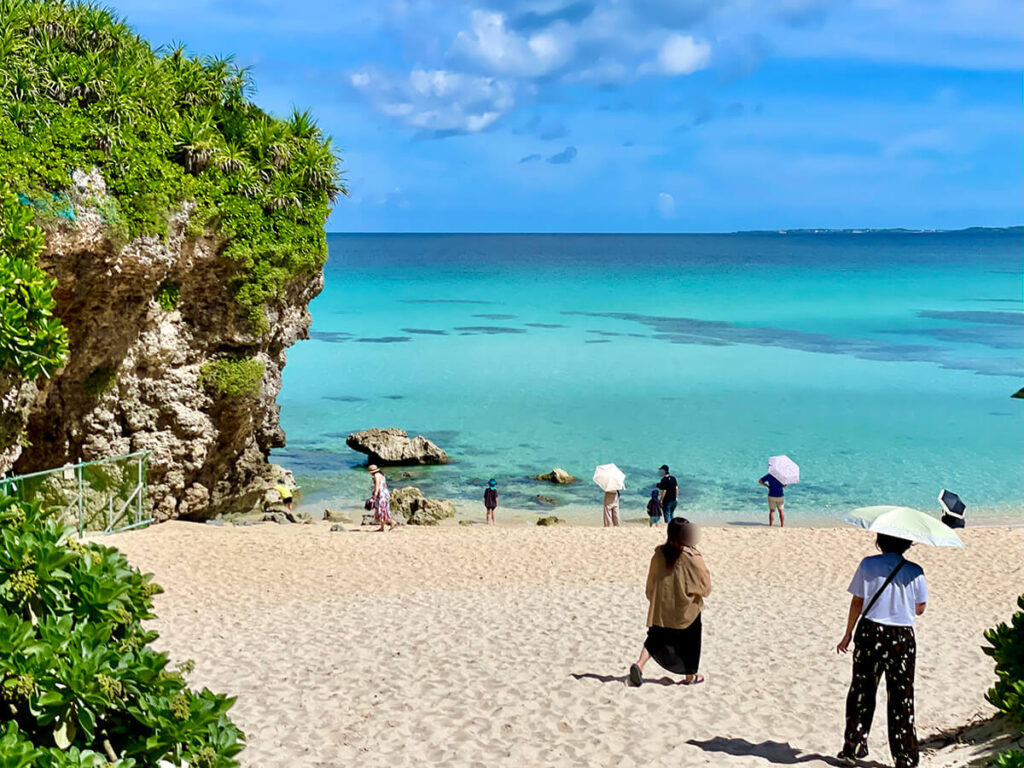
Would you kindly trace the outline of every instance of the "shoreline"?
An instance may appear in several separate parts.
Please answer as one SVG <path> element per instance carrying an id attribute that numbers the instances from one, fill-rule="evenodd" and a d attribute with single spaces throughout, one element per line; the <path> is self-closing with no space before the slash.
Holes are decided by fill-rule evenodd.
<path id="1" fill-rule="evenodd" d="M 497 507 L 497 526 L 534 526 L 538 518 L 552 516 L 562 519 L 562 525 L 585 527 L 602 527 L 602 512 L 599 503 L 589 507 L 575 505 L 523 507 Z M 684 517 L 703 527 L 750 528 L 767 527 L 767 510 L 760 514 L 750 513 L 713 513 L 713 517 L 701 517 L 708 513 L 692 510 L 689 517 L 685 508 L 678 508 L 675 517 Z M 1018 509 L 1009 509 L 996 513 L 968 511 L 967 528 L 1024 528 L 1024 506 Z M 786 528 L 834 529 L 851 527 L 842 521 L 841 515 L 809 515 L 795 507 L 787 515 Z M 361 501 L 353 500 L 343 504 L 331 505 L 302 501 L 300 496 L 294 510 L 310 514 L 314 521 L 320 521 L 326 509 L 335 510 L 349 516 L 354 523 L 358 523 L 364 513 Z M 456 516 L 440 522 L 437 527 L 465 526 L 483 524 L 484 510 L 482 503 L 464 500 L 450 500 L 456 509 Z M 648 527 L 648 517 L 631 514 L 641 509 L 622 511 L 622 527 Z"/>

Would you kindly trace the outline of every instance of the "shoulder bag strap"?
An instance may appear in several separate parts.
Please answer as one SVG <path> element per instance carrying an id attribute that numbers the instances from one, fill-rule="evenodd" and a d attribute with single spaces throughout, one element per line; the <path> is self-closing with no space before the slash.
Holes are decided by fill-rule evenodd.
<path id="1" fill-rule="evenodd" d="M 906 559 L 901 558 L 901 560 L 888 576 L 883 584 L 874 595 L 871 600 L 861 614 L 861 617 L 865 617 L 875 604 L 881 595 L 893 580 L 898 573 L 906 563 Z"/>

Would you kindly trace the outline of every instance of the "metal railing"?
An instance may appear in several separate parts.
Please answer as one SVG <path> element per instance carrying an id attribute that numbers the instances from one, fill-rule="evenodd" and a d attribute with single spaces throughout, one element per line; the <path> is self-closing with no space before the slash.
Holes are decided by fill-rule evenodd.
<path id="1" fill-rule="evenodd" d="M 113 533 L 145 525 L 151 522 L 151 515 L 146 500 L 146 471 L 151 451 L 140 451 L 129 454 L 74 464 L 68 464 L 62 467 L 0 479 L 0 495 L 12 496 L 28 501 L 38 501 L 51 510 L 66 524 L 76 526 L 79 536 L 92 532 Z"/>

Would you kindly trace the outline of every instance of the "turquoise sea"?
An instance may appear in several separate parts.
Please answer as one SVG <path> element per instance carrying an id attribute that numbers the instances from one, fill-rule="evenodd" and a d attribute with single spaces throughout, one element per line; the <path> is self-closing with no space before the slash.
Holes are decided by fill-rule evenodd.
<path id="1" fill-rule="evenodd" d="M 802 482 L 786 490 L 789 523 L 830 523 L 854 506 L 895 502 L 935 511 L 940 488 L 956 490 L 968 503 L 968 522 L 1024 522 L 1024 401 L 1010 398 L 1024 383 L 1024 231 L 1017 229 L 937 233 L 886 232 L 752 233 L 713 235 L 330 235 L 325 291 L 313 302 L 311 338 L 290 349 L 279 401 L 289 444 L 272 458 L 294 471 L 309 509 L 357 505 L 370 489 L 363 457 L 344 446 L 348 432 L 375 426 L 397 426 L 433 439 L 453 456 L 450 466 L 388 470 L 392 487 L 412 482 L 430 496 L 478 501 L 488 478 L 498 479 L 502 505 L 520 510 L 516 519 L 554 512 L 575 522 L 600 522 L 600 492 L 589 480 L 595 464 L 615 462 L 628 474 L 623 517 L 640 518 L 660 464 L 669 463 L 681 484 L 681 514 L 703 522 L 763 522 L 766 492 L 757 484 L 771 454 L 786 453 L 801 465 Z M 584 481 L 561 489 L 529 477 L 562 466 Z M 537 493 L 556 499 L 557 507 L 536 501 Z"/>

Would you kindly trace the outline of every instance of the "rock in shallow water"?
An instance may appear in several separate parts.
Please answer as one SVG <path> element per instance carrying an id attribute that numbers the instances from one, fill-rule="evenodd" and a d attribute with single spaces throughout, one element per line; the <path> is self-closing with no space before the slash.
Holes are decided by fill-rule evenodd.
<path id="1" fill-rule="evenodd" d="M 556 516 L 546 516 L 538 519 L 536 524 L 539 526 L 552 526 L 562 524 L 566 521 Z"/>
<path id="2" fill-rule="evenodd" d="M 405 431 L 397 428 L 374 428 L 349 434 L 345 443 L 352 449 L 368 456 L 371 462 L 382 466 L 391 465 L 441 465 L 450 462 L 447 453 L 431 441 L 421 435 L 410 439 Z"/>
<path id="3" fill-rule="evenodd" d="M 535 479 L 539 481 L 549 482 L 557 484 L 569 484 L 577 482 L 578 478 L 561 468 L 553 468 L 550 473 L 536 475 Z"/>

